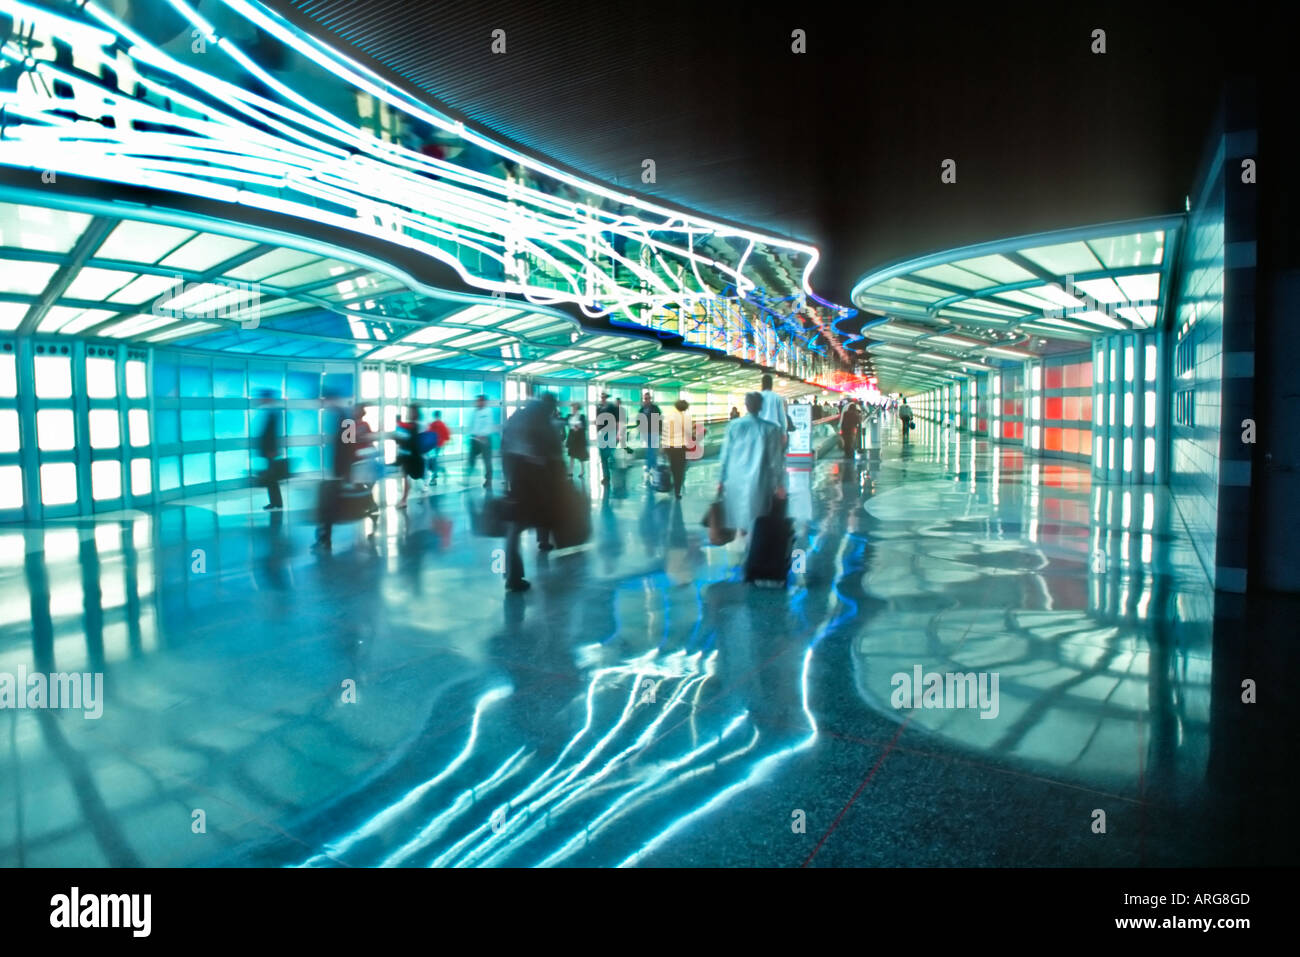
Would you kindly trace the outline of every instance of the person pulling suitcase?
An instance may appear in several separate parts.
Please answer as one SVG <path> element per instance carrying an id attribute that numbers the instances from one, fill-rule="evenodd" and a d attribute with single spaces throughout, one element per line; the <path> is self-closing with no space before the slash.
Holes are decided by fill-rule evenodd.
<path id="1" fill-rule="evenodd" d="M 788 487 L 788 476 L 785 468 L 784 435 L 781 428 L 759 417 L 763 401 L 760 393 L 752 392 L 744 397 L 748 414 L 729 422 L 723 445 L 718 493 L 724 504 L 728 527 L 738 529 L 737 547 L 748 545 L 749 555 L 746 560 L 746 580 L 779 580 L 784 585 L 786 575 L 778 573 L 781 567 L 788 569 L 790 551 L 779 532 L 791 526 L 764 521 L 772 517 L 773 505 L 778 503 L 779 520 L 785 523 L 784 502 Z M 752 564 L 754 573 L 751 579 L 749 569 Z M 753 528 L 754 535 L 745 534 Z"/>

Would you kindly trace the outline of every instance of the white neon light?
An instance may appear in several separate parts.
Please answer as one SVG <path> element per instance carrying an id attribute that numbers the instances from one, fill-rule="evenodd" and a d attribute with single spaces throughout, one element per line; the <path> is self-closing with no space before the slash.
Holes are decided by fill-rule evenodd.
<path id="1" fill-rule="evenodd" d="M 448 264 L 469 286 L 512 293 L 538 305 L 574 304 L 588 317 L 623 315 L 636 323 L 646 307 L 654 314 L 717 298 L 729 288 L 737 300 L 757 286 L 746 271 L 759 245 L 803 259 L 800 285 L 806 295 L 819 254 L 814 247 L 686 215 L 575 177 L 491 142 L 430 110 L 313 38 L 302 35 L 254 3 L 224 0 L 229 8 L 337 76 L 409 116 L 423 120 L 546 178 L 622 205 L 617 211 L 561 199 L 525 183 L 512 183 L 386 142 L 324 109 L 259 66 L 234 42 L 184 0 L 167 0 L 213 48 L 208 55 L 228 59 L 284 102 L 278 102 L 176 60 L 92 1 L 81 8 L 98 26 L 66 19 L 15 0 L 0 0 L 0 9 L 75 44 L 78 59 L 120 71 L 119 52 L 102 49 L 119 37 L 132 59 L 174 79 L 174 83 L 136 76 L 146 91 L 166 97 L 174 112 L 104 88 L 84 75 L 26 55 L 21 35 L 5 44 L 1 56 L 42 79 L 20 81 L 21 90 L 0 95 L 6 115 L 30 121 L 7 128 L 0 144 L 0 163 L 133 184 L 270 210 L 395 242 Z M 696 239 L 743 239 L 743 251 L 735 261 L 721 262 Z M 770 362 L 788 347 L 765 328 L 759 354 Z M 612 241 L 620 236 L 649 250 L 649 261 L 619 254 Z M 85 103 L 84 116 L 112 115 L 114 127 L 56 112 Z M 72 100 L 49 95 L 55 80 L 72 88 Z M 140 123 L 185 130 L 187 135 L 138 128 Z M 465 249 L 482 258 L 470 266 Z"/>

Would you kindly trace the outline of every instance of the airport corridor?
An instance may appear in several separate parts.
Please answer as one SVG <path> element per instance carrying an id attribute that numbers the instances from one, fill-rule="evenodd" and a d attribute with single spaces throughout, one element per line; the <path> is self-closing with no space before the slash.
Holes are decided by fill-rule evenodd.
<path id="1" fill-rule="evenodd" d="M 923 420 L 907 445 L 890 416 L 881 450 L 845 460 L 837 450 L 790 478 L 790 513 L 799 523 L 791 585 L 782 591 L 743 583 L 734 546 L 710 547 L 700 521 L 716 489 L 717 460 L 692 463 L 681 502 L 643 487 L 640 463 L 619 464 L 607 496 L 595 476 L 591 542 L 547 554 L 523 538 L 531 592 L 502 594 L 500 540 L 473 534 L 484 493 L 477 482 L 393 508 L 393 479 L 373 537 L 366 522 L 337 528 L 332 554 L 311 551 L 314 482 L 289 481 L 284 513 L 263 512 L 258 489 L 187 497 L 155 509 L 0 530 L 0 649 L 9 670 L 103 672 L 102 717 L 13 708 L 3 713 L 0 861 L 9 866 L 405 866 L 1192 865 L 1267 861 L 1268 850 L 1244 840 L 1234 784 L 1211 779 L 1213 597 L 1164 487 L 1112 488 L 1094 481 L 1086 464 L 1045 462 Z M 921 694 L 930 674 L 979 676 L 965 702 Z"/>

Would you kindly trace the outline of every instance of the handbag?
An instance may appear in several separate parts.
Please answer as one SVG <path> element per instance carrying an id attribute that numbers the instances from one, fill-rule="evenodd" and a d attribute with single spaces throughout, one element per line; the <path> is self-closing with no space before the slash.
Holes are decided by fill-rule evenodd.
<path id="1" fill-rule="evenodd" d="M 725 507 L 722 500 L 718 499 L 710 505 L 703 523 L 708 529 L 709 541 L 710 545 L 719 546 L 728 544 L 734 540 L 737 534 L 737 529 L 725 527 Z"/>
<path id="2" fill-rule="evenodd" d="M 477 514 L 471 513 L 471 518 L 475 533 L 483 537 L 502 538 L 506 536 L 508 524 L 514 520 L 517 506 L 515 502 L 507 498 L 492 497 L 485 500 L 483 507 Z"/>

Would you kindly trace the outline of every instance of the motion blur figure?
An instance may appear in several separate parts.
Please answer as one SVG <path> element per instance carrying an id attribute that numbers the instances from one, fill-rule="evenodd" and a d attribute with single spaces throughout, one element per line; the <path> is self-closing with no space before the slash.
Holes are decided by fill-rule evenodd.
<path id="1" fill-rule="evenodd" d="M 325 410 L 325 436 L 329 443 L 329 460 L 321 485 L 318 506 L 318 530 L 314 549 L 326 551 L 332 548 L 332 526 L 337 522 L 343 485 L 350 479 L 356 455 L 356 436 L 357 420 L 352 418 L 352 408 L 344 405 L 335 400 Z"/>
<path id="2" fill-rule="evenodd" d="M 512 506 L 507 530 L 505 582 L 506 591 L 517 592 L 527 590 L 531 584 L 524 579 L 524 567 L 519 548 L 520 537 L 525 527 L 537 528 L 539 549 L 550 550 L 549 521 L 564 480 L 563 448 L 559 432 L 554 425 L 559 402 L 552 393 L 544 393 L 527 403 L 506 421 L 502 434 L 502 461 L 508 486 L 508 496 Z"/>
<path id="3" fill-rule="evenodd" d="M 471 418 L 469 431 L 470 439 L 470 447 L 466 469 L 467 475 L 473 473 L 476 460 L 481 457 L 484 464 L 484 488 L 491 488 L 493 474 L 492 463 L 492 435 L 497 430 L 492 411 L 488 406 L 486 396 L 479 395 Z"/>
<path id="4" fill-rule="evenodd" d="M 589 456 L 588 419 L 581 409 L 580 403 L 574 401 L 571 405 L 571 413 L 566 424 L 567 428 L 565 442 L 570 461 L 570 474 L 572 475 L 575 465 L 579 478 L 585 478 L 586 466 Z"/>
<path id="5" fill-rule="evenodd" d="M 418 448 L 420 425 L 420 409 L 412 404 L 408 409 L 406 420 L 397 422 L 398 444 L 397 464 L 403 477 L 403 490 L 401 498 L 396 507 L 400 509 L 405 508 L 412 485 L 417 483 L 424 477 L 425 467 L 424 459 Z"/>
<path id="6" fill-rule="evenodd" d="M 270 510 L 279 510 L 284 507 L 279 483 L 282 478 L 285 464 L 280 457 L 281 442 L 280 427 L 280 413 L 274 406 L 274 395 L 270 390 L 264 390 L 259 395 L 259 406 L 262 410 L 263 418 L 258 434 L 257 443 L 257 451 L 264 461 L 264 467 L 260 475 L 268 493 L 268 503 L 263 509 Z"/>
<path id="7" fill-rule="evenodd" d="M 600 392 L 600 401 L 596 409 L 597 446 L 601 464 L 603 486 L 610 486 L 615 459 L 615 451 L 619 443 L 619 422 L 620 410 L 617 404 L 610 402 L 608 392 Z"/>
<path id="8" fill-rule="evenodd" d="M 670 469 L 676 499 L 682 499 L 688 452 L 695 444 L 694 420 L 687 413 L 689 406 L 685 400 L 679 398 L 664 416 L 662 426 L 662 444 Z"/>
<path id="9" fill-rule="evenodd" d="M 738 530 L 737 543 L 743 543 L 755 520 L 769 513 L 775 498 L 784 498 L 788 485 L 784 456 L 783 434 L 777 426 L 760 417 L 763 400 L 759 393 L 751 392 L 744 397 L 748 414 L 732 421 L 728 426 L 722 452 L 719 492 L 723 499 L 727 517 L 727 526 Z"/>

